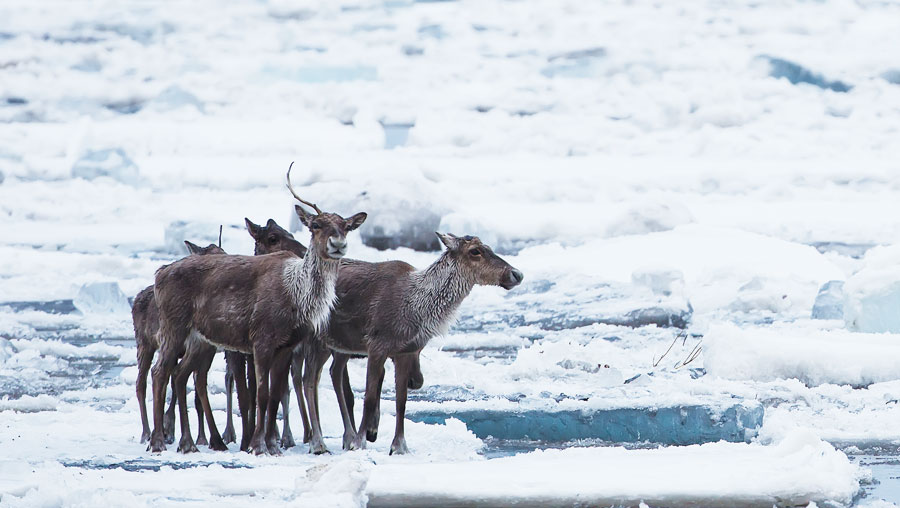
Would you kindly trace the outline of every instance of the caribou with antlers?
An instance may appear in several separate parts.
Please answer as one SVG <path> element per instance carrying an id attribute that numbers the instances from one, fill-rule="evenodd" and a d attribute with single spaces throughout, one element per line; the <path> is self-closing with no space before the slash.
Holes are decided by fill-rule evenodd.
<path id="1" fill-rule="evenodd" d="M 256 256 L 191 256 L 159 269 L 156 274 L 155 295 L 160 309 L 159 356 L 153 368 L 154 424 L 149 447 L 154 453 L 166 449 L 162 432 L 163 408 L 168 377 L 176 365 L 178 351 L 189 340 L 206 341 L 226 349 L 253 355 L 257 390 L 256 424 L 248 449 L 257 454 L 280 454 L 275 428 L 275 415 L 283 390 L 287 388 L 287 374 L 292 352 L 304 334 L 325 327 L 335 300 L 335 288 L 340 262 L 347 250 L 346 233 L 358 228 L 367 217 L 362 211 L 346 219 L 336 214 L 323 212 L 314 204 L 300 198 L 290 184 L 290 167 L 287 174 L 287 185 L 294 197 L 315 211 L 315 215 L 307 212 L 298 204 L 295 209 L 301 222 L 311 231 L 310 249 L 302 260 L 291 253 L 285 252 Z M 176 386 L 180 415 L 186 417 L 186 387 Z M 179 450 L 190 451 L 193 447 L 190 434 L 182 434 Z"/>
<path id="2" fill-rule="evenodd" d="M 326 451 L 320 428 L 316 395 L 319 378 L 329 350 L 338 352 L 331 372 L 344 424 L 343 447 L 347 449 L 364 449 L 366 439 L 374 442 L 377 436 L 381 391 L 386 359 L 391 358 L 395 364 L 396 428 L 390 454 L 408 452 L 404 434 L 404 419 L 408 387 L 421 386 L 422 378 L 417 369 L 419 353 L 431 338 L 444 332 L 449 328 L 457 308 L 475 285 L 494 285 L 509 290 L 521 283 L 524 275 L 498 256 L 477 237 L 437 234 L 447 250 L 427 269 L 419 271 L 405 262 L 393 261 L 377 263 L 343 260 L 336 286 L 337 303 L 331 315 L 328 327 L 317 330 L 316 342 L 327 347 L 303 347 L 306 351 L 303 384 L 313 433 L 309 451 L 321 453 Z M 368 357 L 364 409 L 358 432 L 354 427 L 344 392 L 336 384 L 346 376 L 346 355 L 364 355 Z"/>

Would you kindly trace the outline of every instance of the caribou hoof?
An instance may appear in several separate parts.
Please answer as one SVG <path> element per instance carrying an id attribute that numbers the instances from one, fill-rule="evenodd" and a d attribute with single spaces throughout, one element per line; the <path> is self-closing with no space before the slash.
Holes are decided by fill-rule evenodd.
<path id="1" fill-rule="evenodd" d="M 366 448 L 366 441 L 361 434 L 357 434 L 351 441 L 349 445 L 349 450 L 362 450 Z"/>
<path id="2" fill-rule="evenodd" d="M 317 442 L 310 442 L 309 449 L 309 453 L 318 455 L 328 453 L 328 451 L 324 443 L 320 440 Z"/>
<path id="3" fill-rule="evenodd" d="M 308 443 L 312 440 L 312 435 L 311 431 L 307 430 L 304 431 L 303 444 Z"/>
<path id="4" fill-rule="evenodd" d="M 294 447 L 296 444 L 293 437 L 291 433 L 287 433 L 282 436 L 280 444 L 282 448 L 287 449 Z"/>
<path id="5" fill-rule="evenodd" d="M 269 455 L 269 450 L 264 440 L 260 438 L 251 439 L 248 449 L 248 452 L 257 455 Z"/>
<path id="6" fill-rule="evenodd" d="M 143 431 L 140 440 L 140 444 L 142 444 L 147 443 L 150 439 L 150 435 L 149 431 Z"/>
<path id="7" fill-rule="evenodd" d="M 279 456 L 283 455 L 281 449 L 277 443 L 268 443 L 267 446 L 268 454 L 271 455 L 275 456 Z"/>
<path id="8" fill-rule="evenodd" d="M 188 437 L 184 437 L 179 443 L 177 450 L 179 452 L 185 454 L 197 452 L 199 451 L 194 442 Z"/>
<path id="9" fill-rule="evenodd" d="M 199 434 L 197 439 L 196 441 L 196 445 L 209 446 L 209 442 L 205 434 L 201 433 L 202 434 Z"/>
<path id="10" fill-rule="evenodd" d="M 226 444 L 221 438 L 217 439 L 214 437 L 210 439 L 209 448 L 216 451 L 227 451 L 228 449 Z"/>
<path id="11" fill-rule="evenodd" d="M 351 445 L 357 434 L 351 432 L 343 434 L 342 442 L 342 446 L 343 450 L 352 450 Z"/>
<path id="12" fill-rule="evenodd" d="M 377 428 L 375 429 L 367 429 L 366 434 L 366 439 L 370 442 L 375 442 L 377 438 L 378 431 Z"/>
<path id="13" fill-rule="evenodd" d="M 396 454 L 401 455 L 409 453 L 409 451 L 404 438 L 399 441 L 395 440 L 392 444 L 390 450 L 389 455 L 393 455 Z"/>
<path id="14" fill-rule="evenodd" d="M 226 426 L 226 427 L 222 436 L 224 443 L 236 443 L 236 434 L 233 426 Z"/>
<path id="15" fill-rule="evenodd" d="M 151 439 L 148 445 L 147 450 L 153 453 L 160 453 L 167 449 L 164 441 L 159 439 L 155 440 Z"/>

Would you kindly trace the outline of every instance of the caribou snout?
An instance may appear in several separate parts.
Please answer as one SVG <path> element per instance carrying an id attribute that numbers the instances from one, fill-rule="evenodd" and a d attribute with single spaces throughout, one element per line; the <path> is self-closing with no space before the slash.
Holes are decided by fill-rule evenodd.
<path id="1" fill-rule="evenodd" d="M 328 237 L 326 249 L 328 256 L 334 259 L 340 259 L 347 253 L 347 242 L 345 238 Z"/>
<path id="2" fill-rule="evenodd" d="M 503 280 L 500 285 L 505 289 L 509 290 L 516 286 L 520 284 L 524 278 L 524 274 L 520 271 L 512 267 L 505 275 Z"/>

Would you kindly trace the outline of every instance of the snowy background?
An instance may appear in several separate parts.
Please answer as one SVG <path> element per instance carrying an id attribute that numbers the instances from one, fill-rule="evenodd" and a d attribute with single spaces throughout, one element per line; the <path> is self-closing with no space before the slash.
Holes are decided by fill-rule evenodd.
<path id="1" fill-rule="evenodd" d="M 679 2 L 323 0 L 143 2 L 6 0 L 0 7 L 0 502 L 5 506 L 278 504 L 346 506 L 459 501 L 611 505 L 745 504 L 890 506 L 900 500 L 900 240 L 900 5 L 885 1 L 720 1 Z M 476 288 L 461 308 L 458 324 L 422 352 L 425 387 L 410 396 L 407 430 L 411 456 L 388 457 L 394 405 L 386 399 L 378 442 L 363 452 L 340 452 L 341 423 L 329 383 L 322 382 L 323 426 L 332 456 L 310 456 L 303 444 L 278 457 L 254 457 L 237 451 L 150 455 L 139 442 L 140 424 L 134 392 L 135 352 L 128 299 L 151 282 L 156 267 L 185 255 L 181 240 L 210 244 L 225 225 L 223 247 L 230 253 L 253 253 L 243 218 L 298 228 L 282 178 L 291 160 L 299 192 L 328 211 L 369 213 L 369 220 L 351 240 L 350 256 L 369 260 L 402 259 L 422 268 L 437 257 L 435 230 L 478 235 L 526 275 L 517 289 Z M 219 428 L 224 428 L 223 360 L 218 358 L 209 379 Z M 365 363 L 353 361 L 349 370 L 360 412 Z"/>

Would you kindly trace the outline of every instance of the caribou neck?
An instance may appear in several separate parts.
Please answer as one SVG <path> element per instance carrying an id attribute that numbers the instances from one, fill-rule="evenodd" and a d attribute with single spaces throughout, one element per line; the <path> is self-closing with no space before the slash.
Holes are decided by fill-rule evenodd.
<path id="1" fill-rule="evenodd" d="M 290 295 L 294 309 L 301 324 L 307 324 L 318 330 L 325 326 L 335 302 L 335 284 L 337 280 L 340 263 L 339 259 L 323 258 L 316 248 L 310 248 L 304 258 L 293 258 L 286 261 L 283 274 L 285 287 Z"/>
<path id="2" fill-rule="evenodd" d="M 452 321 L 456 310 L 462 301 L 470 292 L 474 285 L 472 278 L 463 273 L 462 268 L 447 250 L 437 260 L 425 270 L 414 272 L 411 276 L 411 290 L 406 296 L 407 318 L 420 325 L 415 338 L 422 345 L 435 335 L 444 334 Z"/>

